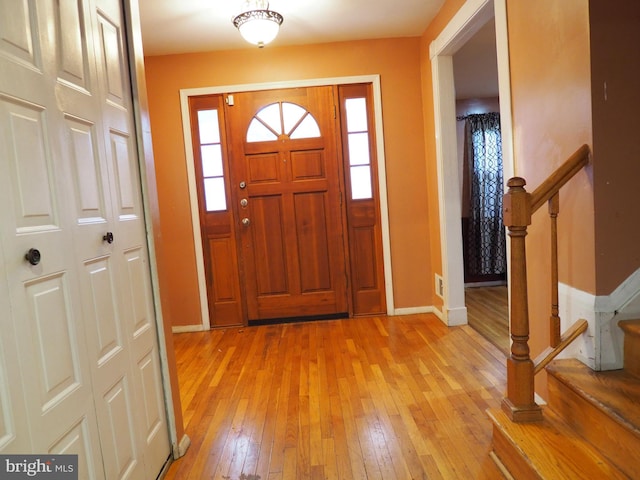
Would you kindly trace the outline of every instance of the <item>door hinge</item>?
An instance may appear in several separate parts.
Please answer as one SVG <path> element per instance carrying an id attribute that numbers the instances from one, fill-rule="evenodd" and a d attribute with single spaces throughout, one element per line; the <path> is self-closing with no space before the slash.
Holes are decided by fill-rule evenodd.
<path id="1" fill-rule="evenodd" d="M 338 118 L 337 117 L 337 108 L 335 104 L 333 105 L 334 115 L 334 119 Z"/>

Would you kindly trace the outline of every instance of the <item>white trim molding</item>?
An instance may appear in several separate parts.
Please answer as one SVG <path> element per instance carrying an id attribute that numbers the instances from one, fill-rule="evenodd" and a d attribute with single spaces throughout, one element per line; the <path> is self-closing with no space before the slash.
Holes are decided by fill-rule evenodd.
<path id="1" fill-rule="evenodd" d="M 180 441 L 177 446 L 177 447 L 174 452 L 173 458 L 176 460 L 180 458 L 185 455 L 187 451 L 191 444 L 191 441 L 189 436 L 185 434 Z"/>
<path id="2" fill-rule="evenodd" d="M 640 268 L 634 272 L 609 295 L 595 297 L 595 311 L 599 318 L 599 332 L 601 337 L 607 341 L 601 341 L 601 357 L 600 366 L 602 370 L 618 369 L 623 367 L 623 348 L 624 334 L 618 325 L 619 321 L 631 320 L 640 318 Z"/>
<path id="3" fill-rule="evenodd" d="M 443 322 L 443 314 L 441 310 L 434 306 L 423 306 L 421 307 L 407 307 L 399 308 L 395 309 L 394 315 L 398 316 L 402 316 L 420 314 L 432 314 L 439 318 Z"/>
<path id="4" fill-rule="evenodd" d="M 448 325 L 467 324 L 467 313 L 465 304 L 461 222 L 461 199 L 457 155 L 455 93 L 453 66 L 453 55 L 483 26 L 494 16 L 496 27 L 496 45 L 498 61 L 498 76 L 502 133 L 504 181 L 513 176 L 513 146 L 508 42 L 505 0 L 467 0 L 439 35 L 430 45 L 433 87 L 438 187 L 442 261 L 444 290 L 443 321 Z"/>
<path id="5" fill-rule="evenodd" d="M 576 358 L 595 370 L 615 370 L 623 367 L 623 347 L 624 335 L 617 322 L 640 318 L 640 268 L 631 275 L 609 295 L 599 296 L 584 292 L 562 283 L 559 284 L 559 296 L 560 316 L 562 320 L 561 328 L 564 332 L 572 323 L 581 318 L 587 320 L 589 324 L 588 331 L 584 334 L 565 351 L 562 356 Z"/>
<path id="6" fill-rule="evenodd" d="M 201 314 L 202 318 L 201 327 L 196 325 L 197 330 L 182 330 L 183 327 L 175 327 L 173 331 L 201 331 L 210 329 L 209 312 L 204 267 L 204 263 L 198 207 L 189 111 L 189 97 L 202 95 L 221 94 L 230 94 L 238 92 L 271 90 L 278 89 L 336 85 L 344 85 L 360 83 L 371 83 L 373 87 L 373 98 L 376 134 L 376 149 L 378 165 L 378 189 L 380 202 L 385 292 L 388 316 L 397 314 L 394 305 L 393 286 L 386 177 L 386 169 L 380 76 L 376 74 L 359 76 L 337 77 L 264 83 L 216 86 L 180 90 L 180 96 L 186 165 L 189 188 L 192 224 L 193 228 Z"/>
<path id="7" fill-rule="evenodd" d="M 396 316 L 400 316 L 417 314 L 421 314 L 434 313 L 435 307 L 431 306 L 421 306 L 419 307 L 406 307 L 396 308 L 394 313 Z"/>
<path id="8" fill-rule="evenodd" d="M 585 319 L 588 323 L 588 330 L 577 339 L 566 349 L 560 355 L 561 358 L 577 358 L 583 363 L 589 366 L 593 369 L 596 369 L 596 363 L 597 350 L 596 343 L 597 317 L 594 310 L 595 296 L 560 282 L 558 285 L 559 313 L 561 320 L 561 331 L 564 332 L 574 323 L 580 319 Z"/>
<path id="9" fill-rule="evenodd" d="M 172 329 L 172 333 L 184 333 L 201 332 L 209 329 L 210 328 L 205 328 L 205 326 L 201 324 L 197 324 L 193 325 L 187 325 L 173 326 Z"/>

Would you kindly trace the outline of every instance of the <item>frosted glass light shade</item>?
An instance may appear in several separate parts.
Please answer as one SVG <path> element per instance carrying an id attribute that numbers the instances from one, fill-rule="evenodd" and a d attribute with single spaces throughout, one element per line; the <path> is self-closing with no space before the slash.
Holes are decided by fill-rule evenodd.
<path id="1" fill-rule="evenodd" d="M 251 10 L 246 10 L 233 19 L 233 23 L 247 42 L 262 47 L 272 41 L 278 34 L 279 28 L 283 21 L 283 16 L 274 11 L 268 10 L 268 3 L 264 2 L 255 2 L 264 7 L 266 3 L 266 8 Z"/>

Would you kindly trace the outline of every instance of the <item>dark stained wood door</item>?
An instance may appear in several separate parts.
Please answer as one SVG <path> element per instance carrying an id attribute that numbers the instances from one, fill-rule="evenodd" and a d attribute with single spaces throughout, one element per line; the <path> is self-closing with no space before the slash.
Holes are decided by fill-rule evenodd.
<path id="1" fill-rule="evenodd" d="M 341 204 L 341 175 L 336 140 L 336 125 L 333 86 L 238 93 L 229 99 L 227 110 L 228 131 L 232 132 L 230 169 L 232 196 L 237 215 L 242 287 L 249 321 L 348 313 L 345 250 Z"/>
<path id="2" fill-rule="evenodd" d="M 189 97 L 189 106 L 198 206 L 209 312 L 210 325 L 215 328 L 243 324 L 243 314 L 236 248 L 236 231 L 233 211 L 229 191 L 229 171 L 224 112 L 224 97 L 218 94 Z"/>
<path id="3" fill-rule="evenodd" d="M 350 287 L 352 298 L 353 315 L 371 315 L 386 313 L 385 285 L 383 259 L 380 197 L 378 189 L 378 175 L 374 118 L 372 104 L 372 84 L 339 85 L 340 114 L 346 190 L 345 200 L 348 229 L 350 264 Z"/>

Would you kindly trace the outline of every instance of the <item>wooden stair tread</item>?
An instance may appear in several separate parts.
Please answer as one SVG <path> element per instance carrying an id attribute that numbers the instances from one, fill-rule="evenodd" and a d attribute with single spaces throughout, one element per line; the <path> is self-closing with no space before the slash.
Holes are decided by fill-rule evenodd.
<path id="1" fill-rule="evenodd" d="M 632 432 L 640 439 L 640 411 L 637 407 L 640 403 L 640 379 L 624 370 L 620 370 L 601 372 L 594 371 L 576 359 L 554 360 L 547 368 L 547 372 L 552 375 L 584 399 L 605 412 L 614 420 Z"/>
<path id="2" fill-rule="evenodd" d="M 629 334 L 633 335 L 640 336 L 640 320 L 626 320 L 624 321 L 619 321 L 618 326 L 626 333 L 624 334 Z"/>
<path id="3" fill-rule="evenodd" d="M 515 479 L 555 479 L 564 478 L 592 480 L 596 478 L 629 479 L 614 466 L 594 447 L 574 431 L 549 408 L 544 410 L 543 421 L 534 423 L 513 423 L 502 409 L 491 409 L 487 412 L 494 425 L 494 451 L 499 460 L 506 466 Z"/>

